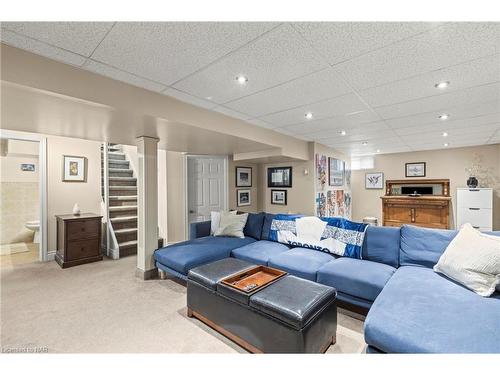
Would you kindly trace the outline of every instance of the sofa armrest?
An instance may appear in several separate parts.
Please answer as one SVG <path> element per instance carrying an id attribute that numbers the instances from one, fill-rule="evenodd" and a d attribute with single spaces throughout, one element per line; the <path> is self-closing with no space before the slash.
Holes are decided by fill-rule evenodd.
<path id="1" fill-rule="evenodd" d="M 190 240 L 202 237 L 210 236 L 211 226 L 211 221 L 204 221 L 202 222 L 195 222 L 190 224 L 189 237 Z"/>

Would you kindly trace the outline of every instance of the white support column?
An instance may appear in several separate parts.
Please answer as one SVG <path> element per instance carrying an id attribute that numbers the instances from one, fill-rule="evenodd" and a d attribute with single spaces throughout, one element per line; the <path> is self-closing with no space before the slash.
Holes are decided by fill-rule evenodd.
<path id="1" fill-rule="evenodd" d="M 158 246 L 158 232 L 157 234 L 158 223 L 158 154 L 157 150 L 158 138 L 142 136 L 137 138 L 138 170 L 137 182 L 138 190 L 138 236 L 137 259 L 137 266 L 136 275 L 143 279 L 148 279 L 153 277 L 156 273 L 153 256 L 154 251 Z"/>

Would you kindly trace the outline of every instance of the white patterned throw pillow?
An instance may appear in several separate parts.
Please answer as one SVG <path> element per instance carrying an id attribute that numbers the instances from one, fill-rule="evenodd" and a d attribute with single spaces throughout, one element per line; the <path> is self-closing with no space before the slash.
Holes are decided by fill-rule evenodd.
<path id="1" fill-rule="evenodd" d="M 484 234 L 473 228 L 471 224 L 464 224 L 456 236 L 450 243 L 434 267 L 434 271 L 441 273 L 453 280 L 463 285 L 469 289 L 482 296 L 489 297 L 495 292 L 495 288 L 500 284 L 500 237 Z"/>
<path id="2" fill-rule="evenodd" d="M 210 234 L 213 235 L 214 235 L 215 231 L 219 228 L 220 222 L 221 213 L 223 212 L 227 212 L 228 211 L 211 211 L 211 230 Z M 237 211 L 236 210 L 232 210 L 228 212 L 230 213 L 236 215 Z"/>
<path id="3" fill-rule="evenodd" d="M 234 214 L 229 212 L 221 212 L 219 228 L 214 232 L 214 236 L 224 236 L 244 238 L 243 230 L 245 226 L 247 221 L 248 215 L 247 213 L 239 215 Z"/>

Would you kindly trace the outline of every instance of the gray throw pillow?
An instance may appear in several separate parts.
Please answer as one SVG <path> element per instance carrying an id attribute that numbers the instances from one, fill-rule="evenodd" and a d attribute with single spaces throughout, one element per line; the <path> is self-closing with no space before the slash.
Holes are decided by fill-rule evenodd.
<path id="1" fill-rule="evenodd" d="M 227 212 L 221 212 L 220 221 L 219 227 L 214 231 L 214 236 L 224 236 L 244 238 L 243 230 L 246 224 L 248 214 L 235 215 L 231 213 Z"/>

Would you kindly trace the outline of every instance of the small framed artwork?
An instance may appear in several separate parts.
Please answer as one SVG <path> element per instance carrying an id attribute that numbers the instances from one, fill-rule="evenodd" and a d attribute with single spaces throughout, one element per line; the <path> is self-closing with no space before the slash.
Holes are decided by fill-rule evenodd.
<path id="1" fill-rule="evenodd" d="M 287 203 L 287 190 L 276 189 L 272 189 L 271 192 L 271 204 L 280 205 L 286 205 Z"/>
<path id="2" fill-rule="evenodd" d="M 384 188 L 383 183 L 384 185 L 384 176 L 382 172 L 376 172 L 372 173 L 366 173 L 365 178 L 365 189 L 382 189 Z"/>
<path id="3" fill-rule="evenodd" d="M 292 167 L 272 167 L 267 169 L 267 173 L 268 187 L 292 187 Z"/>
<path id="4" fill-rule="evenodd" d="M 21 164 L 21 171 L 34 172 L 35 172 L 35 164 Z"/>
<path id="5" fill-rule="evenodd" d="M 251 205 L 251 190 L 249 189 L 239 189 L 241 190 L 237 190 L 237 206 L 247 206 Z"/>
<path id="6" fill-rule="evenodd" d="M 75 156 L 63 155 L 63 161 L 62 182 L 87 182 L 87 157 Z"/>
<path id="7" fill-rule="evenodd" d="M 426 163 L 424 162 L 414 162 L 412 163 L 406 163 L 405 166 L 405 176 L 408 177 L 425 177 L 426 175 Z"/>
<path id="8" fill-rule="evenodd" d="M 252 185 L 252 168 L 250 167 L 236 167 L 236 187 L 251 187 Z"/>
<path id="9" fill-rule="evenodd" d="M 334 158 L 329 158 L 329 185 L 332 186 L 343 186 L 344 184 L 344 161 Z"/>

